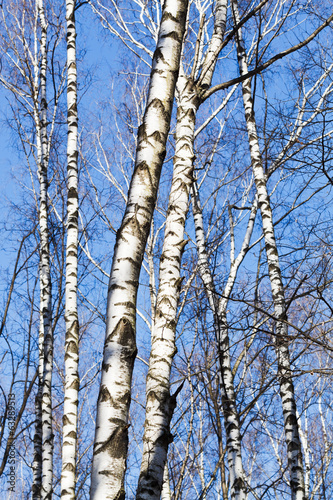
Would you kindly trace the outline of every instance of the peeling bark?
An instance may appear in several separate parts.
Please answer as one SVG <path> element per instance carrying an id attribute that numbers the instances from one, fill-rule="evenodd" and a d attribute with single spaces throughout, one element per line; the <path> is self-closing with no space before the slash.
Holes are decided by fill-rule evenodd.
<path id="1" fill-rule="evenodd" d="M 146 243 L 149 233 L 156 197 L 170 123 L 175 86 L 179 69 L 179 64 L 187 10 L 187 0 L 165 0 L 157 47 L 154 54 L 147 103 L 143 123 L 139 129 L 135 165 L 128 196 L 128 201 L 121 226 L 117 234 L 108 292 L 106 337 L 104 349 L 101 384 L 97 407 L 97 419 L 91 483 L 91 500 L 114 499 L 121 500 L 125 498 L 124 481 L 128 443 L 128 415 L 131 396 L 131 377 L 136 353 L 135 324 L 138 281 Z"/>

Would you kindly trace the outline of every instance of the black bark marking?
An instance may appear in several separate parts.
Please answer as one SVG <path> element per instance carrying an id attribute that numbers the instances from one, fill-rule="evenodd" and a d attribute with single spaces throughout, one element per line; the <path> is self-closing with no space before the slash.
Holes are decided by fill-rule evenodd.
<path id="1" fill-rule="evenodd" d="M 95 451 L 95 455 L 107 451 L 108 455 L 113 458 L 117 459 L 126 458 L 127 449 L 128 445 L 128 431 L 129 425 L 124 425 L 122 421 L 122 425 L 113 431 L 109 439 L 104 443 L 99 446 Z M 100 473 L 107 474 L 107 470 Z"/>
<path id="2" fill-rule="evenodd" d="M 165 34 L 161 36 L 161 39 L 170 38 L 172 38 L 178 42 L 182 41 L 180 40 L 180 36 L 176 31 L 172 31 L 170 32 Z"/>
<path id="3" fill-rule="evenodd" d="M 99 403 L 102 402 L 110 401 L 112 399 L 111 396 L 111 395 L 108 389 L 104 384 L 103 386 L 101 386 L 98 398 L 98 401 Z"/>
<path id="4" fill-rule="evenodd" d="M 123 317 L 118 322 L 112 333 L 108 336 L 106 342 L 115 341 L 122 346 L 127 347 L 132 351 L 136 351 L 135 331 L 134 330 L 131 323 L 127 318 Z"/>

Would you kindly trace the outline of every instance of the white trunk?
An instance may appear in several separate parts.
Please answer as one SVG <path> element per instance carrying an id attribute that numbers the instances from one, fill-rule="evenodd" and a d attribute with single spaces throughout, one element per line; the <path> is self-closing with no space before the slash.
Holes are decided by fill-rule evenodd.
<path id="1" fill-rule="evenodd" d="M 170 424 L 176 401 L 174 396 L 170 397 L 170 375 L 173 358 L 176 352 L 175 335 L 177 324 L 177 311 L 182 280 L 180 274 L 181 260 L 185 245 L 184 234 L 191 185 L 193 181 L 194 139 L 196 113 L 200 104 L 198 88 L 194 83 L 193 76 L 196 72 L 196 59 L 190 77 L 186 77 L 181 67 L 178 82 L 178 103 L 173 177 L 169 200 L 162 254 L 160 262 L 159 287 L 156 304 L 155 319 L 152 331 L 152 343 L 146 389 L 147 396 L 143 454 L 136 500 L 159 500 L 161 493 L 169 442 L 172 438 L 170 434 Z M 216 50 L 216 44 L 221 42 L 224 31 L 227 1 L 221 0 L 217 2 L 214 35 L 210 43 L 204 68 L 206 85 L 210 85 L 218 54 L 212 57 L 210 52 Z M 202 34 L 199 29 L 199 39 Z"/>
<path id="2" fill-rule="evenodd" d="M 79 387 L 78 363 L 79 359 L 79 329 L 77 305 L 78 239 L 78 163 L 77 136 L 78 121 L 77 106 L 77 88 L 76 47 L 75 0 L 67 0 L 66 5 L 67 35 L 67 116 L 68 132 L 67 155 L 67 228 L 66 261 L 65 319 L 66 325 L 65 356 L 65 379 L 64 402 L 62 458 L 61 493 L 61 499 L 75 500 L 77 428 Z"/>
<path id="3" fill-rule="evenodd" d="M 39 69 L 35 67 L 35 96 L 34 100 L 38 162 L 38 173 L 40 188 L 39 220 L 40 238 L 40 287 L 41 309 L 41 321 L 39 343 L 39 380 L 41 380 L 41 388 L 39 387 L 41 395 L 42 439 L 42 474 L 41 499 L 50 500 L 52 496 L 53 458 L 52 407 L 51 391 L 52 381 L 53 347 L 53 339 L 51 309 L 51 290 L 48 219 L 48 204 L 47 200 L 48 180 L 47 174 L 48 164 L 47 110 L 46 85 L 47 63 L 47 25 L 45 17 L 43 0 L 37 0 L 37 13 L 39 17 L 41 30 L 40 43 L 41 63 Z M 37 455 L 35 453 L 35 476 L 38 485 L 38 478 L 40 467 L 37 462 Z M 38 82 L 40 87 L 40 94 L 38 99 Z"/>
<path id="4" fill-rule="evenodd" d="M 243 500 L 247 498 L 245 478 L 242 462 L 241 445 L 241 436 L 238 412 L 237 410 L 230 356 L 228 328 L 226 313 L 228 301 L 234 285 L 238 269 L 248 250 L 254 224 L 257 208 L 256 199 L 253 204 L 243 244 L 239 254 L 236 259 L 232 259 L 229 275 L 223 294 L 223 298 L 219 300 L 215 290 L 212 274 L 209 267 L 208 258 L 205 246 L 205 239 L 202 214 L 196 183 L 194 183 L 192 192 L 193 212 L 194 217 L 199 269 L 205 288 L 211 309 L 214 315 L 214 324 L 218 345 L 219 367 L 219 380 L 226 436 L 229 471 L 230 493 L 232 499 Z"/>
<path id="5" fill-rule="evenodd" d="M 236 400 L 231 366 L 228 327 L 226 311 L 221 310 L 216 317 L 216 324 L 218 336 L 219 366 L 220 385 L 224 422 L 226 433 L 227 448 L 229 471 L 230 493 L 232 500 L 243 500 L 247 499 L 245 477 L 242 462 L 241 437 L 238 411 L 236 405 Z"/>
<path id="6" fill-rule="evenodd" d="M 278 252 L 275 236 L 272 213 L 269 196 L 267 190 L 266 177 L 263 169 L 254 113 L 250 80 L 245 80 L 242 85 L 243 91 L 243 98 L 251 158 L 263 228 L 268 265 L 268 269 L 272 292 L 276 322 L 276 349 L 278 365 L 278 373 L 284 420 L 284 425 L 287 448 L 288 462 L 292 500 L 305 500 L 303 463 L 301 445 L 296 414 L 296 407 L 287 336 L 288 334 L 285 296 L 281 275 Z M 241 75 L 248 73 L 247 59 L 240 28 L 237 33 L 236 40 L 239 66 Z M 235 25 L 239 24 L 239 18 L 237 2 L 233 0 L 232 7 Z"/>
<path id="7" fill-rule="evenodd" d="M 228 3 L 227 0 L 218 0 L 215 2 L 214 17 L 214 29 L 211 40 L 210 40 L 208 49 L 204 59 L 202 71 L 199 80 L 199 86 L 206 88 L 210 87 L 222 42 L 225 31 L 226 24 L 227 8 Z"/>
<path id="8" fill-rule="evenodd" d="M 308 421 L 307 410 L 305 410 L 304 413 L 305 424 L 305 428 L 304 433 L 301 426 L 301 419 L 299 414 L 297 410 L 297 419 L 299 423 L 299 430 L 300 438 L 302 445 L 303 452 L 304 458 L 304 464 L 305 468 L 304 477 L 305 498 L 309 499 L 310 491 L 310 485 L 311 469 L 310 452 L 310 448 L 308 440 Z"/>
<path id="9" fill-rule="evenodd" d="M 42 313 L 40 313 L 39 338 L 39 352 L 38 375 L 38 391 L 35 400 L 35 425 L 34 446 L 33 473 L 32 496 L 32 500 L 41 500 L 42 470 L 42 396 L 43 378 L 44 340 L 43 317 Z M 40 304 L 42 307 L 42 293 L 40 293 Z"/>
<path id="10" fill-rule="evenodd" d="M 171 500 L 172 496 L 171 497 L 170 483 L 168 465 L 168 463 L 166 462 L 164 470 L 163 481 L 163 483 L 161 495 L 161 500 Z"/>
<path id="11" fill-rule="evenodd" d="M 199 401 L 199 411 L 197 411 L 199 419 L 199 427 L 198 440 L 199 448 L 200 450 L 198 459 L 199 463 L 199 474 L 202 490 L 204 491 L 206 481 L 205 480 L 205 466 L 204 451 L 205 449 L 203 435 L 203 420 L 202 405 L 203 403 L 201 398 Z M 202 496 L 202 500 L 206 500 L 207 498 L 205 493 L 203 492 Z"/>
<path id="12" fill-rule="evenodd" d="M 136 500 L 160 499 L 164 470 L 167 457 L 168 445 L 170 441 L 170 423 L 176 402 L 174 398 L 170 396 L 170 375 L 173 358 L 176 352 L 175 339 L 175 334 L 177 323 L 177 310 L 181 285 L 180 269 L 183 250 L 185 246 L 184 237 L 185 222 L 188 209 L 190 187 L 192 183 L 193 163 L 193 147 L 195 120 L 198 104 L 197 94 L 192 81 L 188 80 L 183 88 L 178 90 L 178 103 L 176 133 L 176 148 L 174 158 L 174 169 L 165 229 L 165 233 L 162 254 L 160 261 L 159 286 L 156 303 L 155 320 L 152 330 L 152 343 L 146 389 L 147 396 L 143 454 Z M 183 81 L 183 75 L 180 75 L 179 81 Z"/>
<path id="13" fill-rule="evenodd" d="M 114 499 L 121 500 L 125 499 L 124 482 L 128 441 L 128 415 L 131 396 L 131 380 L 136 351 L 135 328 L 138 281 L 146 243 L 149 233 L 170 124 L 175 85 L 177 78 L 187 10 L 187 0 L 165 0 L 157 47 L 154 55 L 147 104 L 143 122 L 138 131 L 138 143 L 134 170 L 128 196 L 128 201 L 122 224 L 117 234 L 110 279 L 107 308 L 107 321 L 101 384 L 97 407 L 97 418 L 91 484 L 91 500 Z"/>

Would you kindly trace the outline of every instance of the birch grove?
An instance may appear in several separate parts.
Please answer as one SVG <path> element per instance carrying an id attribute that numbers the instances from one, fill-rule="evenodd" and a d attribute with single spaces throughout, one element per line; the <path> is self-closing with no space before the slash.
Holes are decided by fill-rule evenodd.
<path id="1" fill-rule="evenodd" d="M 5 0 L 1 6 L 0 71 L 3 137 L 0 175 L 2 180 L 2 232 L 0 346 L 1 373 L 0 388 L 0 482 L 1 498 L 63 499 L 214 500 L 255 500 L 261 499 L 322 500 L 333 496 L 332 409 L 332 156 L 333 62 L 331 46 L 333 16 L 329 2 L 256 0 L 250 3 L 220 0 L 125 0 L 92 0 L 88 2 L 35 0 Z"/>

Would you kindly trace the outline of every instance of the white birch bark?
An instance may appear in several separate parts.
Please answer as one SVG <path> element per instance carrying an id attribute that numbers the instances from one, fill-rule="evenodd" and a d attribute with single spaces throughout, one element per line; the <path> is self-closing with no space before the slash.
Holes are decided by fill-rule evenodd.
<path id="1" fill-rule="evenodd" d="M 44 313 L 43 306 L 45 293 L 47 289 L 43 285 L 42 273 L 44 272 L 45 276 L 49 276 L 49 266 L 48 261 L 44 259 L 46 266 L 42 267 L 42 253 L 41 251 L 42 245 L 40 245 L 39 279 L 40 281 L 40 305 L 38 350 L 39 354 L 38 367 L 38 389 L 35 401 L 35 424 L 34 447 L 33 473 L 32 500 L 40 500 L 41 496 L 42 480 L 42 458 L 43 440 L 42 409 L 43 380 L 44 372 Z M 38 179 L 40 184 L 39 207 L 39 226 L 41 229 L 41 220 L 42 208 L 41 198 L 43 190 L 41 188 L 41 176 L 43 157 L 41 134 L 40 113 L 40 107 L 38 95 L 39 79 L 40 68 L 38 66 L 37 41 L 37 29 L 39 14 L 39 5 L 36 3 L 36 18 L 37 18 L 34 35 L 35 39 L 34 80 L 34 93 L 33 97 L 34 103 L 34 116 L 36 127 L 36 135 Z M 42 39 L 45 44 L 45 37 Z M 42 238 L 40 235 L 40 240 L 42 243 Z M 46 251 L 48 255 L 48 245 Z M 47 237 L 47 246 L 48 244 L 48 235 Z M 45 46 L 43 50 L 45 54 Z"/>
<path id="2" fill-rule="evenodd" d="M 43 0 L 38 0 L 36 6 L 41 28 L 40 43 L 41 63 L 39 69 L 35 67 L 35 96 L 34 100 L 38 161 L 38 174 L 40 186 L 39 218 L 40 240 L 40 286 L 41 316 L 42 324 L 40 328 L 39 345 L 39 381 L 42 373 L 41 390 L 41 410 L 38 417 L 41 413 L 42 445 L 42 472 L 41 499 L 50 500 L 52 496 L 53 457 L 52 408 L 51 389 L 52 381 L 53 347 L 52 316 L 51 307 L 51 289 L 49 244 L 48 211 L 47 193 L 48 189 L 48 177 L 47 173 L 48 165 L 47 109 L 46 84 L 47 62 L 47 23 L 45 17 Z M 36 499 L 39 495 L 39 488 L 38 484 L 40 471 L 40 464 L 38 464 L 38 457 L 35 453 L 34 467 L 36 483 Z M 38 82 L 40 87 L 40 93 L 38 96 Z"/>
<path id="3" fill-rule="evenodd" d="M 237 409 L 231 364 L 227 316 L 227 306 L 236 278 L 238 269 L 248 250 L 254 225 L 257 209 L 257 199 L 253 203 L 245 235 L 241 249 L 236 259 L 232 255 L 229 276 L 221 300 L 216 293 L 213 277 L 209 267 L 208 257 L 206 252 L 202 213 L 196 183 L 193 183 L 192 199 L 198 257 L 199 270 L 203 281 L 211 309 L 214 315 L 214 326 L 218 343 L 219 371 L 219 382 L 226 435 L 227 453 L 229 469 L 230 494 L 232 499 L 243 500 L 247 498 L 246 484 L 242 460 L 240 423 Z"/>
<path id="4" fill-rule="evenodd" d="M 194 139 L 196 113 L 200 104 L 198 86 L 194 84 L 193 78 L 196 72 L 196 56 L 190 77 L 186 77 L 181 64 L 177 87 L 178 101 L 173 178 L 170 194 L 159 274 L 159 287 L 152 331 L 152 343 L 146 387 L 146 414 L 143 444 L 143 454 L 136 498 L 140 500 L 159 500 L 161 495 L 163 479 L 167 458 L 168 446 L 172 439 L 170 432 L 170 423 L 176 403 L 176 395 L 170 396 L 170 377 L 173 358 L 176 352 L 175 335 L 177 324 L 177 311 L 182 280 L 180 274 L 182 255 L 185 247 L 184 234 L 186 218 L 188 210 L 190 189 L 193 181 Z M 226 0 L 219 0 L 216 4 L 214 33 L 206 57 L 207 65 L 203 70 L 206 75 L 206 85 L 210 85 L 217 59 L 217 55 L 212 59 L 210 50 L 216 50 L 216 44 L 221 43 L 224 31 L 227 5 Z M 199 44 L 201 34 L 199 29 Z"/>
<path id="5" fill-rule="evenodd" d="M 101 384 L 97 407 L 97 418 L 91 484 L 91 500 L 114 499 L 121 500 L 125 499 L 124 482 L 128 441 L 128 415 L 131 396 L 131 380 L 136 351 L 135 329 L 136 309 L 136 299 L 139 275 L 152 218 L 170 123 L 175 86 L 178 74 L 181 50 L 187 10 L 187 0 L 165 0 L 157 45 L 154 55 L 147 104 L 143 122 L 138 131 L 138 143 L 134 170 L 129 191 L 127 204 L 122 224 L 117 234 L 110 279 L 107 308 L 107 321 Z"/>
<path id="6" fill-rule="evenodd" d="M 251 83 L 249 79 L 242 82 L 244 108 L 248 134 L 250 152 L 258 199 L 259 207 L 261 213 L 266 252 L 267 256 L 269 277 L 271 285 L 276 321 L 276 349 L 278 365 L 278 374 L 284 419 L 284 425 L 287 448 L 288 462 L 292 500 L 305 500 L 303 463 L 302 452 L 296 413 L 296 408 L 287 335 L 288 335 L 286 307 L 284 290 L 274 229 L 272 213 L 269 196 L 267 190 L 266 177 L 263 169 L 254 113 L 251 87 Z M 236 36 L 236 40 L 238 60 L 241 76 L 248 73 L 247 58 L 242 37 L 241 29 L 239 29 Z M 232 7 L 235 26 L 239 23 L 238 5 L 236 0 L 232 0 Z"/>
<path id="7" fill-rule="evenodd" d="M 168 445 L 172 438 L 170 434 L 170 423 L 176 402 L 174 397 L 170 396 L 170 377 L 172 361 L 176 352 L 175 339 L 177 309 L 181 285 L 180 269 L 182 254 L 185 246 L 184 237 L 185 222 L 188 209 L 190 187 L 192 183 L 193 163 L 193 147 L 195 120 L 198 104 L 197 93 L 192 81 L 181 74 L 178 81 L 178 101 L 176 135 L 176 148 L 174 158 L 174 169 L 165 228 L 165 233 L 159 271 L 159 287 L 156 303 L 155 320 L 152 330 L 152 343 L 146 389 L 146 412 L 143 455 L 136 498 L 141 500 L 160 499 L 164 470 L 167 457 Z M 183 88 L 179 89 L 181 81 Z"/>
<path id="8" fill-rule="evenodd" d="M 215 2 L 214 19 L 214 28 L 212 36 L 210 40 L 207 52 L 204 58 L 204 61 L 202 67 L 202 71 L 199 80 L 199 84 L 202 88 L 206 88 L 210 87 L 218 57 L 219 50 L 221 47 L 226 25 L 227 9 L 228 3 L 224 0 L 218 0 Z"/>
<path id="9" fill-rule="evenodd" d="M 171 497 L 170 481 L 169 476 L 168 463 L 166 462 L 164 470 L 163 481 L 161 496 L 161 500 L 171 500 L 172 496 Z"/>
<path id="10" fill-rule="evenodd" d="M 67 119 L 68 131 L 67 154 L 67 228 L 66 261 L 65 315 L 66 330 L 65 349 L 65 380 L 63 426 L 62 464 L 61 487 L 61 498 L 65 500 L 75 500 L 76 468 L 77 426 L 78 414 L 79 378 L 78 368 L 79 356 L 79 329 L 77 305 L 78 239 L 78 161 L 77 138 L 78 124 L 77 101 L 76 39 L 75 10 L 75 0 L 67 0 L 66 5 L 67 37 Z"/>
<path id="11" fill-rule="evenodd" d="M 40 303 L 41 309 L 40 313 L 39 334 L 39 343 L 38 382 L 38 389 L 35 400 L 35 419 L 34 450 L 34 456 L 32 468 L 33 470 L 32 500 L 40 500 L 41 496 L 42 476 L 42 401 L 43 376 L 44 344 L 44 332 L 43 323 L 44 325 L 42 310 L 43 298 L 42 287 L 40 287 Z"/>
<path id="12" fill-rule="evenodd" d="M 298 410 L 296 413 L 299 424 L 299 429 L 300 439 L 302 444 L 302 448 L 304 457 L 304 478 L 305 498 L 309 499 L 310 493 L 310 484 L 311 470 L 310 453 L 310 449 L 308 441 L 308 419 L 307 410 L 304 411 L 305 428 L 303 432 L 301 424 L 301 419 Z"/>

